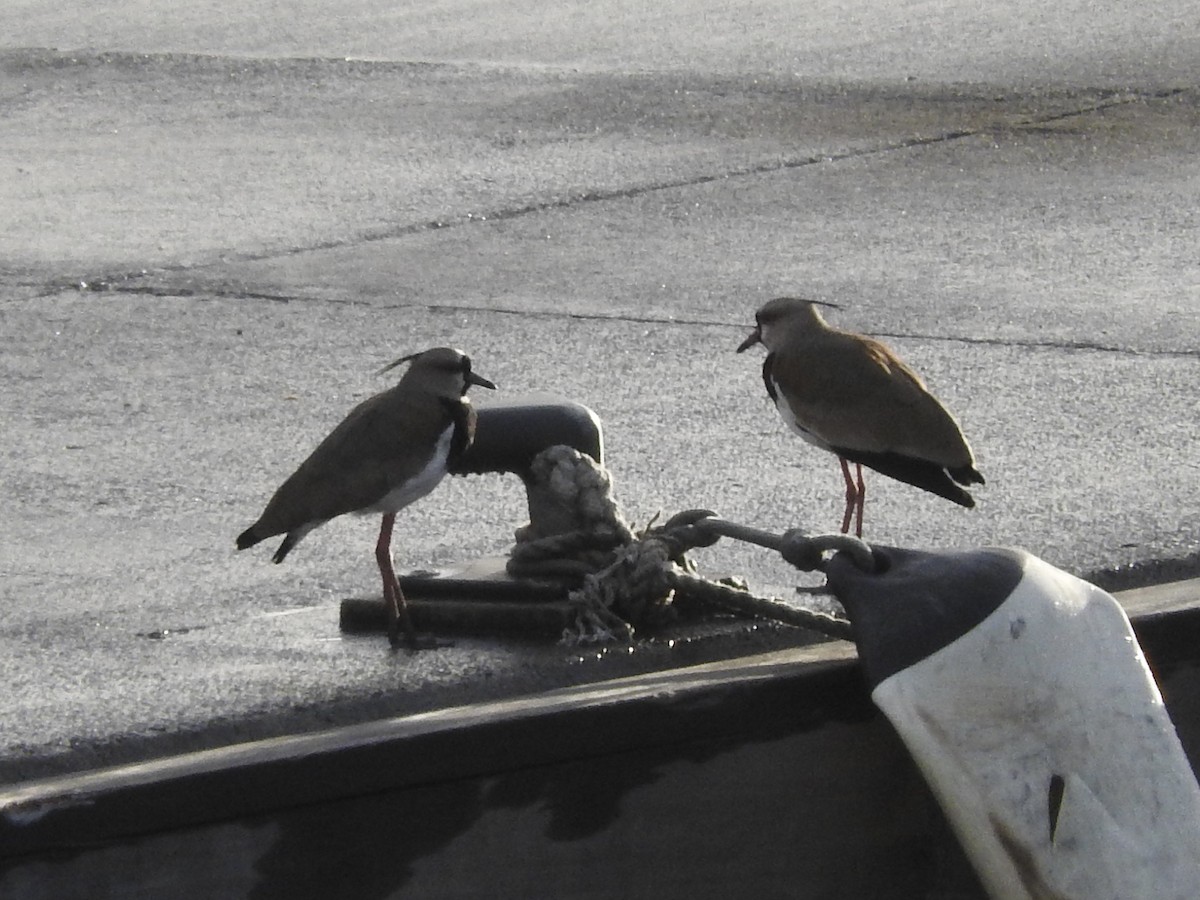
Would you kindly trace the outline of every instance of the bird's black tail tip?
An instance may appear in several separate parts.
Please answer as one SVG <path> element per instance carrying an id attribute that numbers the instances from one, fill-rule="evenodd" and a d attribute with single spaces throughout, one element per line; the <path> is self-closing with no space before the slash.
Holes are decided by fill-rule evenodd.
<path id="1" fill-rule="evenodd" d="M 951 477 L 958 483 L 962 485 L 967 486 L 974 484 L 984 485 L 986 483 L 982 474 L 972 465 L 968 465 L 960 467 L 947 469 Z"/>
<path id="2" fill-rule="evenodd" d="M 256 533 L 255 526 L 251 526 L 239 535 L 236 540 L 236 545 L 238 550 L 243 550 L 253 546 L 264 539 Z"/>
<path id="3" fill-rule="evenodd" d="M 938 463 L 893 452 L 874 452 L 834 449 L 844 459 L 865 465 L 885 475 L 927 491 L 967 508 L 975 507 L 975 500 L 961 485 L 972 483 L 982 483 L 982 478 L 973 466 L 957 467 L 951 470 Z M 974 482 L 966 480 L 973 477 L 978 480 Z"/>
<path id="4" fill-rule="evenodd" d="M 272 562 L 276 564 L 282 563 L 289 553 L 299 540 L 302 535 L 294 531 L 287 534 L 272 558 Z"/>

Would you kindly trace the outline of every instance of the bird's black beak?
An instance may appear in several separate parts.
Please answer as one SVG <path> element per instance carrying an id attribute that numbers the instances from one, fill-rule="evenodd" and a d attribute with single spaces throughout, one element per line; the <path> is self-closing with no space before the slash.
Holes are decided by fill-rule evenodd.
<path id="1" fill-rule="evenodd" d="M 495 390 L 496 386 L 493 382 L 473 372 L 467 372 L 466 377 L 467 383 L 479 386 L 485 388 Z"/>
<path id="2" fill-rule="evenodd" d="M 740 353 L 757 343 L 761 343 L 761 327 L 756 327 L 737 348 L 736 352 Z"/>

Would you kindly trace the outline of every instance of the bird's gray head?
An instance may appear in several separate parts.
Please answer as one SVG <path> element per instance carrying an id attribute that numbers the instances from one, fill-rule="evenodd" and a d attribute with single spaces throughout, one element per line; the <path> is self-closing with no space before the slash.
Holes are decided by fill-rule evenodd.
<path id="1" fill-rule="evenodd" d="M 826 326 L 825 321 L 816 306 L 839 308 L 837 304 L 824 301 L 793 297 L 779 297 L 769 301 L 756 312 L 756 326 L 735 351 L 739 353 L 760 342 L 770 351 L 775 350 L 785 331 Z"/>
<path id="2" fill-rule="evenodd" d="M 456 398 L 464 396 L 471 385 L 492 389 L 496 387 L 494 383 L 473 372 L 470 357 L 455 348 L 438 347 L 399 358 L 381 369 L 380 374 L 406 362 L 412 363 L 401 379 L 400 385 L 408 384 L 444 396 Z"/>

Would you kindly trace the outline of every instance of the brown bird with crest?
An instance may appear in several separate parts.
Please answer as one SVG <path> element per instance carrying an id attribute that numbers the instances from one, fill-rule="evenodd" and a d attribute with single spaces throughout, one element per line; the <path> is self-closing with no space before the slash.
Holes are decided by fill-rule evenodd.
<path id="1" fill-rule="evenodd" d="M 863 465 L 969 508 L 976 504 L 964 487 L 984 483 L 973 454 L 956 420 L 927 389 L 921 378 L 880 341 L 828 325 L 816 306 L 837 307 L 833 304 L 787 296 L 768 301 L 756 312 L 756 326 L 737 349 L 739 353 L 760 342 L 768 352 L 761 371 L 767 392 L 785 423 L 806 441 L 838 456 L 846 487 L 846 503 L 841 530 L 846 534 L 854 518 L 856 534 L 861 538 L 865 488 L 862 472 Z M 855 464 L 856 478 L 851 476 L 849 463 Z"/>
<path id="2" fill-rule="evenodd" d="M 471 385 L 494 389 L 496 385 L 472 371 L 470 358 L 456 349 L 436 348 L 396 360 L 380 371 L 387 371 L 405 362 L 412 363 L 396 385 L 357 405 L 272 496 L 260 518 L 236 538 L 239 551 L 280 533 L 286 536 L 271 559 L 279 564 L 305 535 L 333 518 L 349 513 L 383 513 L 375 554 L 382 581 L 391 644 L 396 645 L 401 627 L 412 645 L 417 641 L 393 566 L 390 545 L 395 513 L 431 492 L 473 440 L 476 413 L 465 394 Z"/>

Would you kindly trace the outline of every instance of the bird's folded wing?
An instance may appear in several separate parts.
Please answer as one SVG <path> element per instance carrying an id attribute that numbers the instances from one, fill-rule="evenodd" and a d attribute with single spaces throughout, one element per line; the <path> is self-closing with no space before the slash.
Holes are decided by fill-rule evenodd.
<path id="1" fill-rule="evenodd" d="M 279 488 L 261 519 L 276 534 L 316 520 L 324 521 L 373 506 L 403 480 L 423 469 L 450 417 L 433 399 L 426 401 L 434 407 L 425 415 L 415 415 L 423 398 L 406 397 L 386 391 L 357 405 Z"/>
<path id="2" fill-rule="evenodd" d="M 973 457 L 954 417 L 928 392 L 919 376 L 876 341 L 861 338 L 856 352 L 845 352 L 845 347 L 815 351 L 807 361 L 806 374 L 788 393 L 793 397 L 792 409 L 806 426 L 829 445 L 872 453 L 894 453 L 921 459 L 950 467 L 969 465 Z"/>

